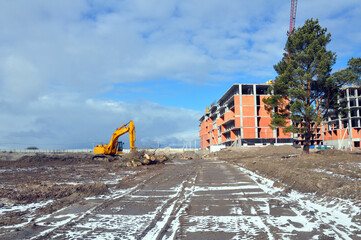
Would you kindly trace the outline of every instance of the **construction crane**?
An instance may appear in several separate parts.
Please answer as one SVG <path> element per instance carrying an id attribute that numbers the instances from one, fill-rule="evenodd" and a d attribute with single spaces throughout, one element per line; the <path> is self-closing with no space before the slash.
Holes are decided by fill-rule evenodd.
<path id="1" fill-rule="evenodd" d="M 293 32 L 294 27 L 295 29 L 296 14 L 297 4 L 297 0 L 291 0 L 291 8 L 290 17 L 290 21 L 289 36 L 291 36 Z M 287 64 L 289 62 L 290 54 L 290 52 L 288 52 L 287 60 Z"/>
<path id="2" fill-rule="evenodd" d="M 291 0 L 291 4 L 290 21 L 290 27 L 289 32 L 291 36 L 292 34 L 292 32 L 295 27 L 296 15 L 297 4 L 297 0 Z"/>

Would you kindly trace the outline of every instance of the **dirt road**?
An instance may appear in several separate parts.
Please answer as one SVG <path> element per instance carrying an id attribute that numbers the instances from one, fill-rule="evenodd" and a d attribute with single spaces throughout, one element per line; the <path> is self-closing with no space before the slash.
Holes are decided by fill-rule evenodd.
<path id="1" fill-rule="evenodd" d="M 274 188 L 271 183 L 257 175 L 242 168 L 224 161 L 197 159 L 191 160 L 175 160 L 166 164 L 161 168 L 154 169 L 135 176 L 131 180 L 131 184 L 126 188 L 110 188 L 110 194 L 91 197 L 50 214 L 34 218 L 31 223 L 1 236 L 2 239 L 361 239 L 361 222 L 359 208 L 348 205 L 347 201 L 336 201 L 326 202 L 315 199 L 311 196 L 292 192 L 287 194 Z"/>

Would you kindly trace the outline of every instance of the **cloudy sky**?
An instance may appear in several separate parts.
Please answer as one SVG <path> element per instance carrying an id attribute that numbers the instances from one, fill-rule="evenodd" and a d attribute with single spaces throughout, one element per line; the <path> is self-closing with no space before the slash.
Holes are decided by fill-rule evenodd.
<path id="1" fill-rule="evenodd" d="M 101 1 L 79 0 L 52 1 L 48 0 L 0 0 L 0 148 L 25 148 L 32 145 L 41 148 L 91 148 L 94 144 L 107 143 L 115 129 L 130 120 L 135 122 L 138 147 L 171 146 L 183 146 L 185 141 L 194 141 L 198 138 L 199 120 L 205 108 L 218 99 L 233 83 L 263 83 L 276 76 L 273 67 L 281 58 L 286 40 L 286 33 L 289 27 L 290 0 L 128 0 Z M 332 42 L 328 47 L 339 55 L 334 69 L 345 68 L 348 58 L 361 56 L 361 0 L 298 0 L 296 27 L 300 27 L 308 18 L 318 18 L 322 27 L 327 27 L 332 36 Z M 127 144 L 127 136 L 123 136 L 124 140 Z"/>

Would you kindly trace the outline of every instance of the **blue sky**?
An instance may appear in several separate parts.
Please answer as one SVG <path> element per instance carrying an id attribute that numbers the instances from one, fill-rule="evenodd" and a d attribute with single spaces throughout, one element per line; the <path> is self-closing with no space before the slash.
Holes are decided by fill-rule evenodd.
<path id="1" fill-rule="evenodd" d="M 193 141 L 198 138 L 199 120 L 206 107 L 218 99 L 233 83 L 263 83 L 276 76 L 273 67 L 281 58 L 286 40 L 286 33 L 289 27 L 290 0 L 256 0 L 252 1 L 238 0 L 221 1 L 217 0 L 121 0 L 99 1 L 81 0 L 75 1 L 14 0 L 0 2 L 0 117 L 0 148 L 21 148 L 34 145 L 44 148 L 91 148 L 94 144 L 107 143 L 114 129 L 131 120 L 135 121 L 138 147 L 151 147 L 158 143 L 162 146 L 183 146 L 185 141 Z M 296 27 L 300 26 L 309 18 L 318 18 L 322 27 L 327 27 L 333 38 L 328 48 L 338 54 L 335 69 L 343 68 L 351 57 L 360 57 L 361 23 L 361 2 L 357 0 L 298 0 Z"/>

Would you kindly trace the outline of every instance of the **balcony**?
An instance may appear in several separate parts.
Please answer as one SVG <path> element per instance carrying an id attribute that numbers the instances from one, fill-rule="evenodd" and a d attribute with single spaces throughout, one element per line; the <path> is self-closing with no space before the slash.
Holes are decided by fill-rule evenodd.
<path id="1" fill-rule="evenodd" d="M 220 125 L 226 125 L 232 122 L 235 122 L 235 119 L 233 118 L 231 118 L 227 120 Z"/>

